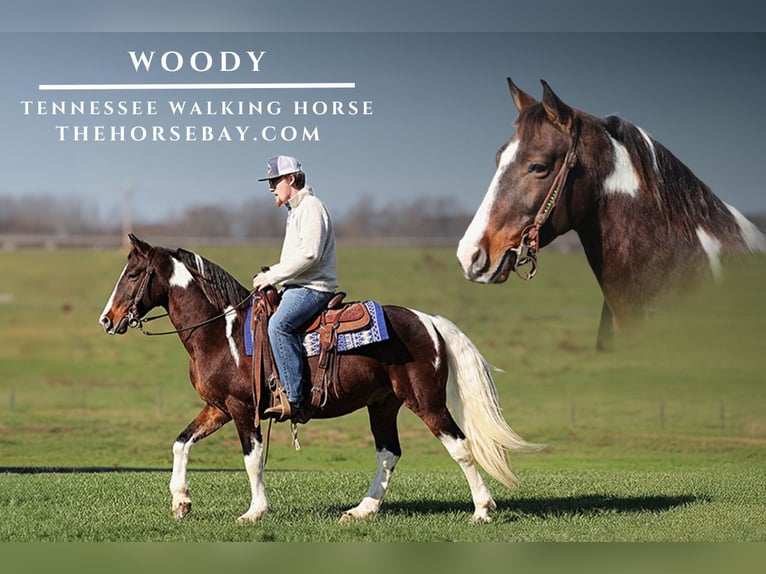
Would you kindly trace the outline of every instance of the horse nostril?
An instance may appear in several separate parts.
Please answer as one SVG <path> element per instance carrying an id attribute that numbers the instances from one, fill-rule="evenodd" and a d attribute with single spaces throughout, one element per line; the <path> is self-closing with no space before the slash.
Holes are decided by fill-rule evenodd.
<path id="1" fill-rule="evenodd" d="M 100 317 L 99 321 L 101 325 L 102 325 L 105 331 L 109 331 L 112 326 L 112 323 L 110 319 L 106 316 L 105 315 Z"/>
<path id="2" fill-rule="evenodd" d="M 487 255 L 484 249 L 478 248 L 474 253 L 471 259 L 471 262 L 469 270 L 473 275 L 478 275 L 484 271 L 486 267 L 487 263 Z"/>

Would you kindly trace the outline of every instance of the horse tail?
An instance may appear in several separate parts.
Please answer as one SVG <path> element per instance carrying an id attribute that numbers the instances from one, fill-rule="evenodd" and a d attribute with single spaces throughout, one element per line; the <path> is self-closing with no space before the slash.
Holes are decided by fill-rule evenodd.
<path id="1" fill-rule="evenodd" d="M 440 316 L 431 316 L 433 323 L 445 342 L 449 368 L 449 377 L 447 383 L 447 403 L 456 422 L 466 436 L 469 447 L 477 463 L 488 473 L 509 488 L 517 486 L 519 481 L 509 467 L 508 456 L 509 452 L 535 452 L 541 450 L 545 445 L 529 443 L 514 432 L 503 418 L 489 364 L 469 338 L 452 322 Z"/>

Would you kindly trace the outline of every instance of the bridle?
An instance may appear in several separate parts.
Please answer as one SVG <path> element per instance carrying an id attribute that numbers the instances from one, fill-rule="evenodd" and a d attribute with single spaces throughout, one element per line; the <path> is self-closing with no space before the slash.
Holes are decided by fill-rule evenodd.
<path id="1" fill-rule="evenodd" d="M 140 285 L 136 292 L 128 309 L 128 326 L 132 328 L 138 328 L 142 330 L 142 319 L 138 311 L 138 303 L 142 298 L 151 278 L 155 272 L 150 260 L 149 264 Z"/>
<path id="2" fill-rule="evenodd" d="M 233 306 L 233 309 L 228 309 L 210 318 L 196 324 L 178 329 L 160 332 L 155 332 L 144 330 L 143 323 L 152 321 L 169 316 L 168 312 L 150 317 L 141 317 L 138 311 L 138 303 L 142 298 L 155 271 L 150 259 L 142 281 L 137 290 L 128 309 L 128 326 L 132 328 L 138 328 L 144 335 L 151 336 L 171 335 L 193 330 L 214 322 L 222 318 L 243 306 L 250 301 L 253 295 L 253 291 L 249 292 L 240 302 Z"/>
<path id="3" fill-rule="evenodd" d="M 553 181 L 545 198 L 532 223 L 523 229 L 520 241 L 518 246 L 508 249 L 516 254 L 513 270 L 523 280 L 527 281 L 535 276 L 537 269 L 537 253 L 539 249 L 538 237 L 540 229 L 546 222 L 559 200 L 566 183 L 567 177 L 570 171 L 577 163 L 576 149 L 579 135 L 579 126 L 576 122 L 572 135 L 572 141 L 559 171 Z M 520 269 L 527 265 L 532 265 L 529 270 Z"/>

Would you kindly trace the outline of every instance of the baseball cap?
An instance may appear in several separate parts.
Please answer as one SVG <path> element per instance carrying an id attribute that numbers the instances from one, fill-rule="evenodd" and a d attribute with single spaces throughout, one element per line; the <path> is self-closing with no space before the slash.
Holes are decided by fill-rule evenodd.
<path id="1" fill-rule="evenodd" d="M 267 177 L 258 179 L 257 181 L 266 181 L 278 177 L 302 171 L 301 163 L 296 158 L 289 156 L 280 155 L 272 158 L 267 162 Z"/>

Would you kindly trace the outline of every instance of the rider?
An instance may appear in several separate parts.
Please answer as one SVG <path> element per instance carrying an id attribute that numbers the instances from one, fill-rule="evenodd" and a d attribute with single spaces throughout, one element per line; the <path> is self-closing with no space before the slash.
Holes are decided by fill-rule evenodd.
<path id="1" fill-rule="evenodd" d="M 270 342 L 276 364 L 289 404 L 279 402 L 265 411 L 283 421 L 297 416 L 303 399 L 304 358 L 301 335 L 297 334 L 298 329 L 325 307 L 337 288 L 335 240 L 332 221 L 325 205 L 315 196 L 311 187 L 306 186 L 306 177 L 297 158 L 281 155 L 272 158 L 267 162 L 268 176 L 257 181 L 268 181 L 269 191 L 275 196 L 277 208 L 286 205 L 288 212 L 285 234 L 279 262 L 253 277 L 253 287 L 258 290 L 277 285 L 283 286 L 281 302 L 269 321 L 268 330 Z"/>

